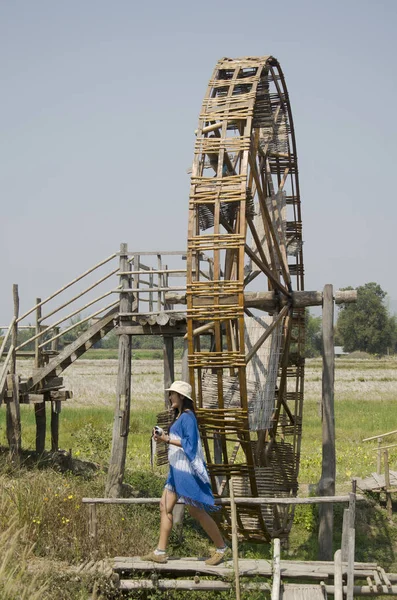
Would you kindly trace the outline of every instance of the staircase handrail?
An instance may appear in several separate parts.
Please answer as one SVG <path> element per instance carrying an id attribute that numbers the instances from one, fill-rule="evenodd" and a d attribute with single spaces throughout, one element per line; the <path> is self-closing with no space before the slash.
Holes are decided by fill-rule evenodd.
<path id="1" fill-rule="evenodd" d="M 48 302 L 67 289 L 97 269 L 116 257 L 119 253 L 114 253 L 108 257 L 95 265 L 67 284 L 56 291 L 45 299 L 39 302 L 17 319 L 18 324 L 20 322 L 30 314 Z"/>
<path id="2" fill-rule="evenodd" d="M 43 349 L 62 336 L 105 311 L 116 306 L 119 299 L 73 323 L 65 329 L 59 330 L 59 325 L 77 315 L 82 315 L 85 310 L 112 294 L 119 293 L 124 286 L 111 284 L 111 289 L 107 291 L 52 323 L 47 325 L 44 321 L 55 315 L 113 276 L 122 277 L 129 274 L 131 283 L 126 291 L 136 295 L 136 304 L 133 311 L 139 315 L 139 301 L 149 304 L 149 310 L 141 314 L 153 314 L 157 312 L 151 308 L 156 301 L 153 296 L 155 292 L 157 298 L 157 311 L 169 312 L 171 305 L 166 302 L 165 295 L 166 290 L 183 289 L 168 286 L 168 276 L 183 276 L 186 272 L 185 268 L 173 269 L 163 264 L 163 255 L 179 255 L 183 259 L 186 253 L 185 251 L 127 252 L 128 262 L 132 267 L 130 271 L 122 272 L 119 265 L 74 295 L 70 299 L 60 303 L 56 308 L 51 309 L 45 315 L 41 315 L 41 307 L 101 267 L 120 255 L 120 252 L 116 252 L 96 264 L 47 297 L 36 304 L 22 315 L 14 318 L 7 332 L 7 340 L 3 341 L 1 356 L 12 329 L 32 313 L 36 312 L 36 324 L 28 327 L 36 330 L 33 336 L 23 341 L 19 345 L 15 344 L 15 351 L 19 352 L 28 345 L 35 342 L 36 353 Z M 158 265 L 154 268 L 141 263 L 141 256 L 157 255 Z M 158 278 L 157 284 L 153 280 L 154 276 Z M 23 324 L 18 327 L 24 328 Z"/>
<path id="3" fill-rule="evenodd" d="M 1 366 L 2 366 L 2 369 L 0 375 L 0 404 L 2 403 L 4 390 L 5 385 L 8 372 L 8 367 L 13 355 L 14 350 L 14 346 L 12 345 L 11 345 L 8 351 L 6 358 L 4 362 Z"/>
<path id="4" fill-rule="evenodd" d="M 93 304 L 98 302 L 112 293 L 112 291 L 109 291 L 91 301 L 82 307 L 80 307 L 47 327 L 21 344 L 16 347 L 17 352 L 30 343 L 44 336 L 48 331 L 53 330 L 60 324 L 86 309 Z M 47 340 L 39 346 L 40 348 L 44 346 L 80 325 L 86 321 L 114 305 L 115 305 L 119 302 L 116 301 L 83 319 L 81 319 L 66 329 L 64 329 L 58 334 L 52 338 Z"/>
<path id="5" fill-rule="evenodd" d="M 13 327 L 16 321 L 16 317 L 14 316 L 9 326 L 8 326 L 7 332 L 4 337 L 3 341 L 1 345 L 0 352 L 0 360 L 2 356 L 3 356 L 7 342 L 10 336 L 12 331 L 12 327 Z"/>
<path id="6" fill-rule="evenodd" d="M 98 316 L 101 313 L 114 307 L 119 303 L 119 299 L 101 308 L 95 312 L 84 318 L 83 318 L 76 323 L 67 328 L 63 330 L 59 333 L 51 338 L 45 341 L 44 343 L 40 344 L 39 348 L 42 348 L 49 343 L 57 339 L 72 330 L 79 325 L 90 320 L 91 319 Z M 104 297 L 110 294 L 108 293 L 103 296 Z M 53 329 L 52 325 L 49 329 Z M 94 300 L 98 302 L 98 299 Z"/>
<path id="7" fill-rule="evenodd" d="M 362 440 L 363 442 L 375 440 L 386 437 L 392 435 L 397 434 L 397 430 L 396 430 L 382 434 L 379 434 Z"/>

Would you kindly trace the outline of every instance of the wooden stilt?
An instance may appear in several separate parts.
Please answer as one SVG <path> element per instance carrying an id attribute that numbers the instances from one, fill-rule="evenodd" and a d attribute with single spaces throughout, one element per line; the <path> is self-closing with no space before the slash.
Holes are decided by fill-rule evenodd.
<path id="1" fill-rule="evenodd" d="M 51 449 L 54 453 L 58 450 L 59 444 L 59 417 L 61 410 L 61 401 L 57 400 L 51 402 Z"/>
<path id="2" fill-rule="evenodd" d="M 347 562 L 348 558 L 348 535 L 350 524 L 350 512 L 348 508 L 346 508 L 343 513 L 342 534 L 341 548 L 342 558 L 341 557 L 342 562 Z"/>
<path id="3" fill-rule="evenodd" d="M 18 286 L 14 283 L 13 288 L 14 320 L 12 330 L 12 350 L 10 368 L 11 374 L 9 379 L 12 390 L 12 397 L 7 404 L 7 414 L 6 418 L 7 438 L 9 445 L 11 458 L 15 461 L 18 458 L 21 446 L 21 426 L 19 400 L 19 379 L 16 374 L 16 353 L 18 330 L 18 326 L 17 321 L 19 313 L 19 299 Z"/>
<path id="4" fill-rule="evenodd" d="M 114 420 L 112 446 L 105 495 L 111 497 L 116 497 L 120 496 L 125 467 L 126 453 L 129 428 L 131 390 L 131 336 L 123 334 L 119 336 L 119 361 L 117 385 L 115 414 Z M 127 244 L 121 244 L 120 249 L 120 271 L 124 273 L 131 269 L 131 265 L 128 260 L 127 248 Z M 132 303 L 130 294 L 124 294 L 120 292 L 120 313 L 130 312 Z M 129 288 L 131 284 L 129 274 L 120 276 L 120 282 L 121 288 Z"/>
<path id="5" fill-rule="evenodd" d="M 43 395 L 43 402 L 35 404 L 34 408 L 35 412 L 36 430 L 36 441 L 35 445 L 37 454 L 42 455 L 45 449 L 46 429 L 46 413 L 45 398 Z M 36 317 L 35 336 L 39 336 L 41 329 L 42 307 L 41 302 L 41 298 L 36 298 Z M 42 355 L 40 349 L 40 338 L 35 338 L 35 368 L 38 369 L 43 366 Z"/>
<path id="6" fill-rule="evenodd" d="M 176 504 L 173 510 L 173 524 L 180 542 L 182 541 L 184 520 L 185 508 L 184 504 Z M 182 367 L 181 380 L 184 381 L 189 382 L 188 360 L 188 351 L 187 340 L 184 340 L 184 346 L 182 356 Z M 166 408 L 169 409 L 168 397 L 167 393 Z M 173 370 L 172 380 L 175 375 Z"/>
<path id="7" fill-rule="evenodd" d="M 51 449 L 54 453 L 58 450 L 59 446 L 59 424 L 60 416 L 62 405 L 61 401 L 57 400 L 51 402 Z M 56 339 L 51 342 L 51 350 L 57 353 L 58 349 L 58 339 Z M 55 327 L 53 332 L 56 336 L 59 332 L 59 328 Z"/>
<path id="8" fill-rule="evenodd" d="M 279 600 L 280 596 L 281 578 L 280 560 L 281 548 L 280 539 L 275 538 L 273 544 L 274 542 L 273 555 L 273 578 L 272 591 L 271 596 L 272 600 Z"/>
<path id="9" fill-rule="evenodd" d="M 11 457 L 13 461 L 17 462 L 21 447 L 21 429 L 20 416 L 19 393 L 19 379 L 17 375 L 13 374 L 9 378 L 12 388 L 12 399 L 9 400 L 7 404 L 7 414 L 6 418 L 7 424 L 7 436 Z"/>
<path id="10" fill-rule="evenodd" d="M 171 336 L 163 336 L 163 347 L 164 369 L 164 389 L 168 388 L 175 379 L 174 362 L 174 338 Z M 164 392 L 165 409 L 168 410 L 169 406 L 169 392 Z"/>
<path id="11" fill-rule="evenodd" d="M 184 344 L 182 356 L 182 368 L 181 379 L 184 381 L 189 382 L 189 378 L 188 359 L 188 343 L 187 339 L 184 339 Z"/>
<path id="12" fill-rule="evenodd" d="M 239 570 L 238 547 L 237 520 L 237 510 L 236 505 L 234 499 L 233 478 L 231 478 L 230 483 L 230 504 L 231 512 L 232 534 L 232 543 L 233 563 L 235 575 L 235 588 L 236 600 L 240 600 L 241 596 L 240 589 L 240 575 Z"/>
<path id="13" fill-rule="evenodd" d="M 36 443 L 35 445 L 37 454 L 42 455 L 45 449 L 46 427 L 46 411 L 45 402 L 34 404 L 36 427 Z"/>
<path id="14" fill-rule="evenodd" d="M 323 445 L 322 452 L 322 474 L 319 486 L 319 495 L 332 497 L 335 493 L 335 480 L 336 468 L 335 445 L 334 398 L 334 331 L 333 324 L 334 312 L 333 289 L 331 284 L 324 287 L 323 298 L 323 368 L 322 391 L 323 415 L 322 430 Z M 333 504 L 319 506 L 319 513 L 320 521 L 318 538 L 319 542 L 319 560 L 332 560 L 333 524 Z"/>
<path id="15" fill-rule="evenodd" d="M 386 448 L 384 451 L 384 457 L 385 479 L 386 501 L 387 514 L 388 518 L 392 520 L 392 500 L 390 490 L 390 477 L 389 462 L 388 451 Z"/>
<path id="16" fill-rule="evenodd" d="M 93 503 L 89 503 L 89 536 L 93 542 L 94 543 L 96 542 L 97 538 L 97 505 Z"/>
<path id="17" fill-rule="evenodd" d="M 343 600 L 343 591 L 342 568 L 342 552 L 340 549 L 335 552 L 334 557 L 334 600 Z"/>

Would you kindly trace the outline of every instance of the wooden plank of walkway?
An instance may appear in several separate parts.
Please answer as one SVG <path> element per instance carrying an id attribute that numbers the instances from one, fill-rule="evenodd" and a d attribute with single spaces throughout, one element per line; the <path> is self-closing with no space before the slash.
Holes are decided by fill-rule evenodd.
<path id="1" fill-rule="evenodd" d="M 359 478 L 357 480 L 357 486 L 363 491 L 369 491 L 382 490 L 386 487 L 385 478 L 384 474 L 371 473 L 371 475 L 363 479 Z M 390 471 L 390 488 L 397 488 L 397 471 Z"/>
<path id="2" fill-rule="evenodd" d="M 280 600 L 324 600 L 326 597 L 324 593 L 324 589 L 321 585 L 299 584 L 283 584 L 281 588 Z"/>
<path id="3" fill-rule="evenodd" d="M 125 580 L 120 580 L 118 589 L 125 591 L 141 589 L 148 589 L 164 591 L 169 590 L 207 591 L 227 591 L 233 589 L 233 584 L 226 581 L 202 580 L 197 576 L 193 579 L 188 580 L 184 579 L 160 579 L 153 581 L 149 579 Z M 246 591 L 252 590 L 257 592 L 262 591 L 270 592 L 271 586 L 266 583 L 242 583 L 241 588 Z"/>
<path id="4" fill-rule="evenodd" d="M 221 578 L 230 577 L 233 573 L 233 561 L 227 561 L 217 566 L 209 566 L 205 564 L 205 559 L 190 558 L 169 558 L 167 563 L 161 564 L 150 561 L 143 561 L 138 557 L 114 557 L 113 562 L 113 570 L 117 572 L 147 572 L 172 573 L 176 576 L 184 574 L 194 575 L 198 573 L 205 575 L 210 575 Z M 312 580 L 321 581 L 334 576 L 334 561 L 290 561 L 280 560 L 280 570 L 282 578 L 304 577 Z M 261 559 L 239 559 L 239 576 L 253 576 L 272 577 L 273 572 L 272 561 Z M 363 578 L 372 576 L 377 567 L 376 563 L 354 563 L 354 576 Z M 342 563 L 342 573 L 347 574 L 347 563 Z"/>

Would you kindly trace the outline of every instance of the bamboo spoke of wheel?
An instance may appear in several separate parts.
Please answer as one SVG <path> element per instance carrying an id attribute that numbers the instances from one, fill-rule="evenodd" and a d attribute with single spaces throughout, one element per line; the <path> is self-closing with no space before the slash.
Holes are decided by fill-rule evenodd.
<path id="1" fill-rule="evenodd" d="M 276 288 L 289 298 L 291 296 L 290 291 L 281 284 L 274 276 L 272 272 L 256 255 L 252 249 L 246 244 L 245 247 L 245 252 L 260 269 L 272 282 Z"/>
<path id="2" fill-rule="evenodd" d="M 283 347 L 283 351 L 281 367 L 281 375 L 276 408 L 273 415 L 272 436 L 274 440 L 277 430 L 281 408 L 284 403 L 284 395 L 286 390 L 287 380 L 287 374 L 289 359 L 289 352 L 292 329 L 292 317 L 290 313 L 285 320 L 285 335 Z"/>
<path id="3" fill-rule="evenodd" d="M 261 184 L 255 160 L 251 156 L 250 163 L 251 169 L 253 172 L 257 190 L 260 209 L 263 220 L 269 230 L 271 237 L 283 274 L 284 280 L 290 290 L 291 288 L 291 281 L 288 268 L 288 264 L 285 257 L 282 252 L 279 245 L 278 237 L 274 228 L 266 203 L 266 199 Z"/>
<path id="4" fill-rule="evenodd" d="M 263 344 L 268 338 L 284 317 L 289 311 L 289 306 L 284 306 L 276 318 L 260 337 L 246 356 L 246 364 L 248 364 L 252 358 Z"/>

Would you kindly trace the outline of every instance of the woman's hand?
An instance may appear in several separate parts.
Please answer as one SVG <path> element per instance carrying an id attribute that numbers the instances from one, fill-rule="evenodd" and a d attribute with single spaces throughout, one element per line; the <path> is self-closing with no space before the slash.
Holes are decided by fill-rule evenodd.
<path id="1" fill-rule="evenodd" d="M 159 442 L 169 443 L 169 435 L 164 432 L 164 431 L 159 435 L 156 431 L 154 427 L 152 433 L 153 434 L 153 438 L 156 442 L 161 441 Z"/>

